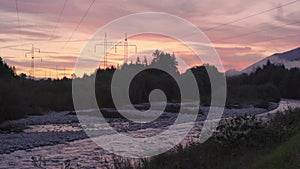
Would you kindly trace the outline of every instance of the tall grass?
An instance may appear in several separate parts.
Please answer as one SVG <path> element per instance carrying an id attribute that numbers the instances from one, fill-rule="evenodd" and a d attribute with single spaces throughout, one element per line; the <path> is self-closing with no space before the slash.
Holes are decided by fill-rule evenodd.
<path id="1" fill-rule="evenodd" d="M 192 144 L 184 148 L 180 145 L 175 151 L 171 151 L 154 157 L 138 166 L 131 165 L 129 160 L 122 160 L 118 159 L 114 162 L 117 163 L 117 169 L 191 169 L 260 169 L 264 168 L 271 169 L 293 169 L 300 168 L 300 109 L 289 109 L 284 112 L 280 112 L 267 124 L 263 124 L 256 119 L 255 117 L 239 116 L 231 120 L 221 122 L 215 135 L 203 144 Z"/>

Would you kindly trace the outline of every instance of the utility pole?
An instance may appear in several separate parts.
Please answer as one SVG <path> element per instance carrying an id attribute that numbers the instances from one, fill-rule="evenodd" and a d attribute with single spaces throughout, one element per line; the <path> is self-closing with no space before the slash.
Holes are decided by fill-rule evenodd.
<path id="1" fill-rule="evenodd" d="M 57 65 L 55 65 L 55 68 L 50 68 L 49 69 L 50 71 L 51 69 L 54 70 L 55 69 L 56 79 L 59 79 L 61 74 L 62 75 L 64 76 L 61 78 L 61 79 L 65 77 L 67 77 L 68 74 L 65 72 L 68 71 L 64 65 L 63 68 L 62 68 Z M 51 75 L 51 71 L 50 72 L 50 77 Z"/>
<path id="2" fill-rule="evenodd" d="M 40 49 L 39 48 L 35 48 L 33 44 L 32 43 L 32 47 L 30 52 L 26 52 L 25 55 L 26 58 L 29 53 L 31 56 L 31 71 L 30 75 L 33 80 L 34 78 L 34 59 L 37 58 L 41 58 L 41 62 L 42 62 L 42 58 L 40 57 L 35 57 L 35 52 L 36 52 L 40 53 Z"/>
<path id="3" fill-rule="evenodd" d="M 97 52 L 97 46 L 101 46 L 100 45 L 104 47 L 103 52 L 103 67 L 104 69 L 107 68 L 107 64 L 108 56 L 107 58 L 108 54 L 108 44 L 114 45 L 114 42 L 108 42 L 107 39 L 107 34 L 105 31 L 104 39 L 103 43 L 95 44 L 94 49 L 95 52 Z M 101 63 L 99 66 L 99 70 L 101 67 Z"/>
<path id="4" fill-rule="evenodd" d="M 146 66 L 148 66 L 148 61 L 146 56 L 144 56 L 144 59 L 143 64 Z"/>
<path id="5" fill-rule="evenodd" d="M 107 33 L 105 33 L 104 38 L 104 39 L 103 43 L 95 44 L 94 50 L 97 51 L 97 46 L 101 46 L 100 45 L 104 47 L 103 52 L 104 52 L 104 56 L 103 61 L 104 68 L 107 68 L 108 52 L 108 45 L 114 46 L 115 50 L 115 53 L 117 53 L 117 46 L 121 46 L 124 47 L 124 63 L 127 63 L 128 57 L 128 48 L 131 47 L 135 47 L 135 53 L 137 53 L 137 45 L 133 44 L 129 44 L 127 36 L 127 32 L 125 35 L 125 38 L 123 42 L 108 42 L 107 39 Z M 100 69 L 100 66 L 99 67 Z"/>
<path id="6" fill-rule="evenodd" d="M 56 68 L 56 79 L 58 79 L 58 71 L 57 64 L 55 70 Z"/>
<path id="7" fill-rule="evenodd" d="M 128 48 L 131 47 L 135 47 L 135 53 L 137 53 L 137 45 L 133 44 L 129 44 L 127 36 L 127 33 L 125 33 L 125 37 L 124 42 L 119 43 L 115 45 L 115 51 L 117 54 L 117 46 L 123 46 L 124 48 L 124 63 L 127 63 L 128 59 Z"/>

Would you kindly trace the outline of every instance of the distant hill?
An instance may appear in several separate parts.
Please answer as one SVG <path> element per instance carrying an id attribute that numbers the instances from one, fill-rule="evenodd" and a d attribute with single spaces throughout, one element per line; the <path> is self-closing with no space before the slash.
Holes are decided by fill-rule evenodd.
<path id="1" fill-rule="evenodd" d="M 226 76 L 230 77 L 233 76 L 240 75 L 241 73 L 241 72 L 234 69 L 230 69 L 225 72 Z"/>
<path id="2" fill-rule="evenodd" d="M 231 69 L 226 72 L 226 76 L 233 76 L 238 75 L 244 73 L 249 74 L 253 72 L 259 67 L 261 67 L 266 64 L 268 60 L 273 64 L 280 65 L 278 64 L 282 64 L 288 69 L 293 68 L 295 67 L 300 68 L 300 47 L 286 52 L 281 53 L 277 53 L 263 59 L 253 64 L 245 69 L 241 71 L 238 71 Z"/>

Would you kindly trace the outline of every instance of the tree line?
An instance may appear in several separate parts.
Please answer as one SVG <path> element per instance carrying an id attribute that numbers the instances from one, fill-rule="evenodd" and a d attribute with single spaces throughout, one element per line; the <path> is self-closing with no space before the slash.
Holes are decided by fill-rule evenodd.
<path id="1" fill-rule="evenodd" d="M 72 80 L 65 77 L 62 79 L 50 79 L 34 80 L 26 78 L 24 74 L 21 76 L 16 74 L 15 68 L 6 64 L 1 58 L 0 60 L 0 121 L 14 119 L 23 117 L 27 115 L 38 114 L 47 111 L 54 111 L 73 110 L 72 91 Z M 137 74 L 131 83 L 129 89 L 130 103 L 135 104 L 149 102 L 149 94 L 154 89 L 159 89 L 163 90 L 167 98 L 168 102 L 180 102 L 180 93 L 179 86 L 188 82 L 186 73 L 179 73 L 177 66 L 178 66 L 175 55 L 156 50 L 153 54 L 153 60 L 148 64 L 143 64 L 140 62 L 125 64 L 118 68 L 112 67 L 104 69 L 97 69 L 92 75 L 86 75 L 81 78 L 76 78 L 77 81 L 96 78 L 95 83 L 96 95 L 99 107 L 115 107 L 111 95 L 111 84 L 114 73 L 117 71 L 125 74 L 131 71 L 138 71 L 144 68 L 149 68 Z M 287 98 L 300 99 L 300 70 L 296 68 L 291 69 L 287 69 L 282 65 L 274 65 L 269 62 L 249 75 L 245 74 L 238 76 L 226 78 L 228 91 L 227 96 L 227 105 L 233 104 L 277 101 L 281 98 Z M 209 106 L 211 89 L 208 73 L 208 69 L 215 75 L 224 77 L 224 73 L 219 72 L 216 67 L 209 65 L 194 66 L 188 70 L 194 74 L 199 90 L 201 104 Z M 177 84 L 172 77 L 165 72 L 154 68 L 162 66 L 175 77 L 180 80 L 182 84 Z M 120 90 L 124 87 L 121 83 L 118 87 L 121 93 L 125 91 Z"/>

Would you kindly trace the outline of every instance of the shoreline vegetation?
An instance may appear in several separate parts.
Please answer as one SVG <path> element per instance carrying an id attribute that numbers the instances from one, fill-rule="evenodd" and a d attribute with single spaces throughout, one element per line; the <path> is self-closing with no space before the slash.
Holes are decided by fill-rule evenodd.
<path id="1" fill-rule="evenodd" d="M 300 165 L 300 108 L 286 110 L 282 112 L 277 112 L 275 116 L 267 123 L 259 120 L 254 116 L 237 116 L 229 120 L 222 120 L 212 138 L 201 144 L 192 142 L 185 147 L 178 145 L 173 149 L 163 154 L 147 159 L 140 159 L 136 160 L 128 159 L 116 156 L 113 157 L 114 164 L 105 166 L 106 168 L 125 169 L 184 169 L 263 169 L 298 169 Z"/>
<path id="2" fill-rule="evenodd" d="M 28 126 L 28 130 L 17 132 L 13 131 L 11 132 L 0 134 L 3 146 L 1 148 L 3 163 L 4 166 L 30 166 L 30 163 L 27 162 L 31 156 L 37 156 L 42 155 L 47 161 L 47 168 L 60 165 L 53 161 L 58 160 L 53 157 L 59 155 L 55 152 L 66 149 L 72 149 L 76 150 L 79 144 L 85 148 L 86 152 L 90 157 L 96 150 L 98 155 L 93 158 L 99 158 L 108 160 L 106 164 L 111 167 L 112 162 L 115 158 L 112 159 L 110 154 L 99 154 L 102 152 L 101 148 L 94 146 L 92 141 L 87 141 L 89 140 L 80 127 L 75 114 L 71 113 L 68 110 L 63 112 L 53 112 L 40 116 L 31 116 L 27 118 L 4 122 L 0 126 L 6 125 L 7 126 Z M 67 159 L 71 160 L 71 166 L 74 167 L 78 163 L 82 162 L 89 163 L 84 166 L 97 167 L 102 168 L 103 163 L 99 164 L 82 154 L 78 153 L 77 151 L 69 152 L 62 151 L 60 155 L 60 163 L 63 159 Z M 246 111 L 249 116 L 255 114 L 260 118 L 264 120 L 268 119 L 273 116 L 273 112 L 277 112 L 273 110 L 270 111 L 266 109 L 257 108 L 251 107 L 253 108 L 233 109 L 226 109 L 225 114 L 229 113 L 232 115 L 243 115 Z M 128 125 L 121 119 L 114 118 L 116 119 L 109 119 L 115 127 L 121 127 L 121 132 L 137 133 L 142 134 L 140 129 L 130 125 L 124 128 L 123 124 Z M 293 107 L 300 102 L 296 100 L 287 100 L 283 99 L 275 110 L 283 110 L 289 106 Z M 175 113 L 168 113 L 167 119 L 162 119 L 158 126 L 148 126 L 151 133 L 151 128 L 161 128 L 161 125 L 167 123 L 169 118 L 175 118 Z M 201 119 L 198 119 L 195 128 L 196 133 L 192 132 L 184 142 L 191 140 L 198 141 L 191 138 L 197 133 L 198 129 L 201 125 Z M 22 156 L 19 160 L 14 163 L 7 161 L 9 159 L 19 158 L 17 157 Z M 43 154 L 46 149 L 51 154 Z M 123 159 L 116 158 L 121 162 L 125 164 Z M 145 130 L 145 135 L 149 134 L 149 130 Z M 267 115 L 265 112 L 270 112 L 272 116 Z M 202 107 L 205 113 L 207 107 Z M 32 140 L 36 140 L 37 138 L 39 142 L 32 142 Z M 261 118 L 262 113 L 266 114 Z M 80 159 L 76 158 L 80 155 Z M 73 155 L 66 155 L 70 153 Z M 88 112 L 92 110 L 87 110 Z"/>
<path id="3" fill-rule="evenodd" d="M 291 109 L 274 116 L 270 122 L 266 123 L 260 121 L 253 115 L 238 115 L 232 119 L 222 121 L 213 137 L 201 145 L 193 143 L 186 147 L 178 146 L 172 151 L 157 156 L 147 160 L 143 159 L 139 162 L 140 166 L 134 166 L 134 168 L 143 169 L 161 168 L 170 169 L 182 168 L 187 169 L 203 168 L 218 169 L 224 168 L 233 169 L 253 169 L 268 168 L 272 169 L 299 168 L 300 136 L 300 109 Z M 42 112 L 57 111 L 71 111 L 69 115 L 74 115 L 72 97 L 72 80 L 84 81 L 95 77 L 96 95 L 99 107 L 106 110 L 104 117 L 119 119 L 124 118 L 115 109 L 111 94 L 111 81 L 115 72 L 137 71 L 145 67 L 153 65 L 160 65 L 167 68 L 185 84 L 186 73 L 179 73 L 177 69 L 178 64 L 174 55 L 157 50 L 153 54 L 154 59 L 147 65 L 141 64 L 138 58 L 136 63 L 125 64 L 119 68 L 112 67 L 104 69 L 98 69 L 91 75 L 85 75 L 79 78 L 69 79 L 65 77 L 61 79 L 50 79 L 32 80 L 24 74 L 17 75 L 15 67 L 7 65 L 0 57 L 0 124 L 10 120 L 18 119 L 30 116 L 46 115 Z M 287 69 L 282 65 L 274 65 L 268 62 L 263 67 L 248 75 L 244 74 L 232 77 L 226 77 L 227 85 L 227 92 L 226 109 L 242 109 L 250 106 L 267 110 L 271 107 L 270 102 L 278 103 L 281 98 L 294 99 L 300 99 L 300 68 Z M 162 89 L 165 93 L 169 104 L 164 111 L 177 113 L 179 108 L 176 103 L 180 103 L 178 86 L 173 84 L 175 82 L 168 75 L 152 69 L 135 78 L 131 85 L 129 94 L 132 104 L 137 105 L 143 104 L 139 109 L 148 109 L 149 93 L 156 88 Z M 210 105 L 210 98 L 211 88 L 207 68 L 217 76 L 225 76 L 213 66 L 205 64 L 201 66 L 196 66 L 189 69 L 194 75 L 198 85 L 201 105 L 205 107 Z M 110 167 L 128 169 L 133 168 L 130 160 L 114 158 L 115 166 L 107 166 Z M 153 78 L 160 81 L 158 87 Z M 85 104 L 82 108 L 93 108 Z M 203 113 L 199 108 L 199 114 Z M 83 83 L 83 92 L 85 87 Z"/>
<path id="4" fill-rule="evenodd" d="M 76 116 L 76 113 L 68 111 L 61 112 L 50 112 L 37 116 L 33 115 L 26 118 L 15 120 L 6 121 L 0 124 L 0 142 L 6 146 L 0 146 L 0 154 L 6 153 L 7 154 L 20 150 L 24 150 L 51 145 L 64 144 L 70 141 L 80 140 L 88 138 Z M 167 126 L 172 124 L 172 119 L 176 119 L 177 114 L 170 112 L 164 114 L 162 118 L 156 120 L 156 123 L 149 123 L 143 126 L 136 124 L 128 122 L 124 119 L 120 118 L 107 118 L 107 122 L 117 131 L 123 133 L 138 133 L 142 136 L 149 134 L 146 129 L 153 129 L 158 131 Z M 259 115 L 273 111 L 279 108 L 278 104 L 273 103 L 272 110 L 268 109 L 251 107 L 239 109 L 231 109 L 225 108 L 223 118 L 229 118 L 235 115 L 241 115 L 246 113 L 248 115 Z M 205 119 L 209 109 L 209 107 L 201 106 L 201 111 L 204 112 L 197 117 L 193 131 L 189 137 L 193 137 L 201 127 Z M 84 117 L 93 119 L 94 115 L 89 113 L 94 111 L 92 110 L 82 110 L 82 112 L 77 115 L 86 116 Z M 196 104 L 187 102 L 183 109 L 189 108 L 189 104 Z M 32 143 L 32 140 L 36 140 L 37 138 L 39 142 Z M 115 112 L 108 112 L 114 116 Z M 102 128 L 95 128 L 91 127 L 93 130 Z M 13 139 L 9 137 L 13 135 Z M 156 131 L 152 134 L 155 135 Z"/>
<path id="5" fill-rule="evenodd" d="M 49 79 L 33 80 L 29 78 L 24 74 L 17 75 L 15 67 L 7 65 L 1 58 L 0 60 L 0 122 L 3 121 L 22 118 L 28 115 L 38 115 L 48 111 L 56 111 L 73 110 L 72 93 L 72 80 L 86 80 L 96 76 L 96 97 L 100 108 L 114 108 L 114 104 L 110 93 L 111 87 L 111 82 L 114 72 L 118 71 L 122 72 L 140 70 L 141 67 L 145 67 L 153 65 L 159 65 L 169 68 L 174 75 L 179 77 L 184 83 L 185 73 L 180 74 L 177 69 L 178 64 L 174 55 L 157 50 L 153 54 L 154 59 L 147 65 L 141 64 L 138 57 L 136 63 L 125 64 L 119 68 L 112 67 L 105 69 L 98 69 L 91 75 L 85 75 L 81 78 L 69 79 L 65 77 L 61 79 Z M 274 65 L 269 62 L 262 68 L 259 68 L 254 72 L 249 75 L 245 74 L 233 77 L 227 77 L 227 95 L 226 108 L 241 108 L 248 105 L 265 108 L 269 106 L 268 102 L 279 102 L 280 98 L 296 99 L 300 99 L 300 70 L 296 68 L 288 70 L 282 65 Z M 139 104 L 149 102 L 149 94 L 153 89 L 158 88 L 162 89 L 166 94 L 168 102 L 174 103 L 179 102 L 178 97 L 178 88 L 168 76 L 155 70 L 144 72 L 142 76 L 136 77 L 136 81 L 132 82 L 131 86 L 130 97 L 132 104 Z M 224 73 L 219 72 L 213 65 L 207 65 L 197 66 L 190 68 L 195 77 L 199 88 L 200 99 L 201 105 L 208 106 L 210 102 L 210 85 L 207 68 L 217 76 L 224 76 Z M 157 83 L 152 78 L 160 80 L 159 86 L 154 85 Z M 166 106 L 166 109 L 174 110 L 174 108 Z"/>

